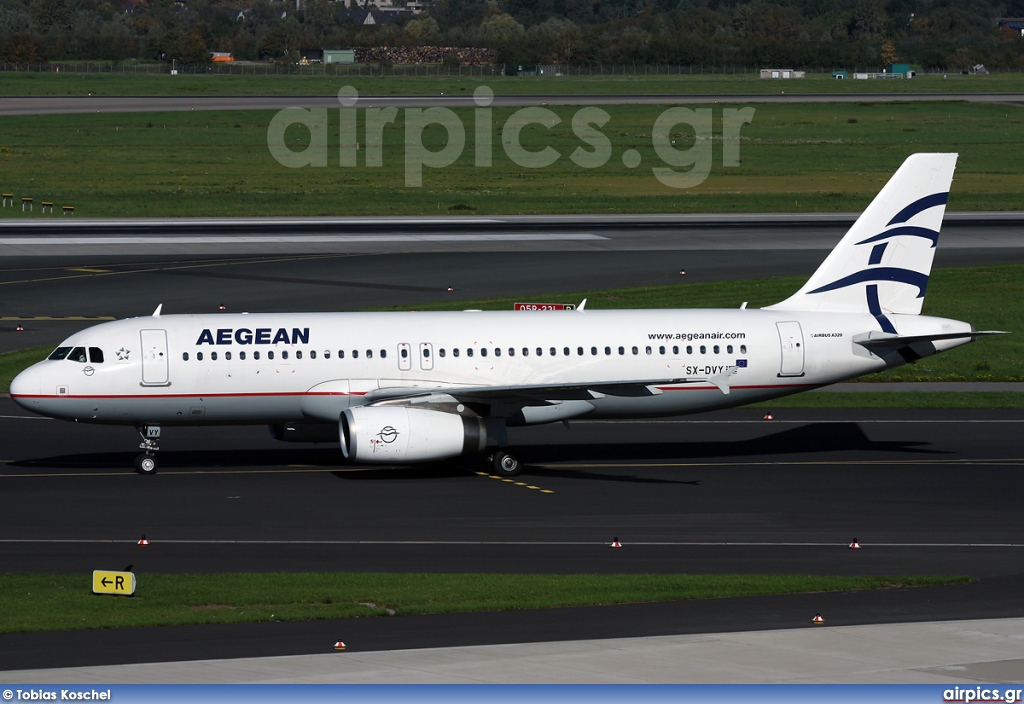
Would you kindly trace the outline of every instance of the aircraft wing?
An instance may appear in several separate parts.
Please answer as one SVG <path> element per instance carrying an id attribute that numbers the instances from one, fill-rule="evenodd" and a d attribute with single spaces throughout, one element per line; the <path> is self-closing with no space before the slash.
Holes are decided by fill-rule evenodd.
<path id="1" fill-rule="evenodd" d="M 735 368 L 729 368 L 723 373 L 710 377 L 680 377 L 618 381 L 575 382 L 559 384 L 507 385 L 483 386 L 442 386 L 431 388 L 405 388 L 399 387 L 385 388 L 369 392 L 364 397 L 367 403 L 436 395 L 445 395 L 466 403 L 476 402 L 522 404 L 532 405 L 540 403 L 570 400 L 590 400 L 607 396 L 651 396 L 663 393 L 658 387 L 671 385 L 709 383 L 717 387 L 725 394 L 729 394 L 729 377 L 735 374 Z"/>

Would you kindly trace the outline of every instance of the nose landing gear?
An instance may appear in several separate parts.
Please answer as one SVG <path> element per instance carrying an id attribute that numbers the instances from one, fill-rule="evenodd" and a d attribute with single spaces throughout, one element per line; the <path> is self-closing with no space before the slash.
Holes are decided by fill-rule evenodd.
<path id="1" fill-rule="evenodd" d="M 157 470 L 158 464 L 155 454 L 158 450 L 157 442 L 160 438 L 160 425 L 147 424 L 135 427 L 144 441 L 138 447 L 144 451 L 136 456 L 134 464 L 136 471 L 140 474 L 148 475 L 155 474 Z"/>

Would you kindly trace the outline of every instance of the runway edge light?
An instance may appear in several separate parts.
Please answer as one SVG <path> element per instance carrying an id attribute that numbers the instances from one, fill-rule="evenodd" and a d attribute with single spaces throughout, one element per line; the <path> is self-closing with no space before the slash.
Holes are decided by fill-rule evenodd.
<path id="1" fill-rule="evenodd" d="M 859 549 L 862 547 L 861 546 L 857 540 L 857 538 L 854 538 L 852 542 L 848 545 L 849 549 Z"/>
<path id="2" fill-rule="evenodd" d="M 622 548 L 622 544 L 620 542 L 618 537 L 616 536 L 613 540 L 613 541 L 610 545 L 611 548 Z"/>
<path id="3" fill-rule="evenodd" d="M 813 624 L 823 624 L 824 622 L 824 618 L 820 614 L 816 614 L 812 621 Z"/>
<path id="4" fill-rule="evenodd" d="M 137 544 L 137 545 L 142 546 L 147 546 L 150 544 L 145 534 L 143 534 Z"/>
<path id="5" fill-rule="evenodd" d="M 346 646 L 344 642 L 340 640 L 339 640 L 335 643 L 334 647 L 334 651 L 342 651 L 346 650 Z"/>

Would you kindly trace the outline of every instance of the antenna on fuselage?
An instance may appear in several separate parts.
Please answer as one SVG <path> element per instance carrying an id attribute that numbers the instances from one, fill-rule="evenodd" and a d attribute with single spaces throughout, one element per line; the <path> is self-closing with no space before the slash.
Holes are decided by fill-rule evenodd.
<path id="1" fill-rule="evenodd" d="M 162 308 L 162 303 L 157 306 L 157 307 L 152 315 L 152 317 L 160 317 Z"/>
<path id="2" fill-rule="evenodd" d="M 584 311 L 588 299 L 584 298 L 577 308 L 577 311 Z"/>

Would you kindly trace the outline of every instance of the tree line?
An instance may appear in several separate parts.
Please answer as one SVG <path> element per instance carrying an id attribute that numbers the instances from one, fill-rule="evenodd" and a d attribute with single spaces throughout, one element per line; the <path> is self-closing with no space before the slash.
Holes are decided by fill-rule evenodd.
<path id="1" fill-rule="evenodd" d="M 470 47 L 494 50 L 499 64 L 654 64 L 764 67 L 824 67 L 877 70 L 892 62 L 910 63 L 924 70 L 959 70 L 981 63 L 991 69 L 1024 70 L 1024 39 L 1018 30 L 997 26 L 996 18 L 1024 17 L 1024 0 L 989 3 L 982 0 L 753 0 L 742 2 L 703 0 L 434 0 L 423 13 L 381 13 L 379 25 L 363 25 L 361 11 L 378 9 L 368 0 L 306 0 L 299 10 L 293 0 L 0 0 L 0 62 L 13 63 L 80 60 L 208 62 L 212 51 L 231 52 L 237 60 L 295 62 L 303 48 L 408 47 Z M 445 60 L 459 63 L 457 54 Z"/>

